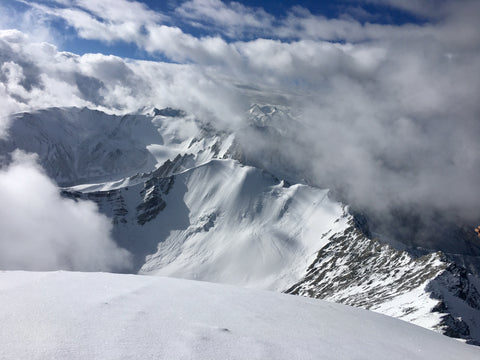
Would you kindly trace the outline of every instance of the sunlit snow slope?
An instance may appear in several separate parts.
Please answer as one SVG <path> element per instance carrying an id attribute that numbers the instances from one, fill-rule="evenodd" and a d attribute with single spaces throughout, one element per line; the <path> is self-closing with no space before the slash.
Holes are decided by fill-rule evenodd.
<path id="1" fill-rule="evenodd" d="M 480 350 L 419 327 L 386 316 L 333 303 L 269 292 L 169 278 L 111 274 L 54 272 L 50 273 L 2 272 L 0 276 L 0 318 L 2 322 L 0 329 L 0 359 L 248 359 L 366 359 L 371 360 L 398 359 L 467 360 L 480 358 Z"/>
<path id="2" fill-rule="evenodd" d="M 297 184 L 292 185 L 261 169 L 244 165 L 235 159 L 234 135 L 214 130 L 179 110 L 169 109 L 142 111 L 137 114 L 121 116 L 110 115 L 88 109 L 68 108 L 54 108 L 14 115 L 8 139 L 0 139 L 0 153 L 5 155 L 17 148 L 39 154 L 39 161 L 49 175 L 65 188 L 64 196 L 91 200 L 97 203 L 101 212 L 112 219 L 114 240 L 131 252 L 134 258 L 133 272 L 181 277 L 269 289 L 284 290 L 301 279 L 319 249 L 327 243 L 320 235 L 345 229 L 348 215 L 344 206 L 328 199 L 328 191 Z"/>
<path id="3" fill-rule="evenodd" d="M 328 191 L 304 184 L 301 173 L 295 174 L 295 168 L 283 163 L 274 151 L 264 153 L 245 148 L 237 138 L 252 137 L 253 142 L 272 141 L 282 148 L 285 138 L 295 136 L 292 127 L 302 126 L 286 110 L 272 106 L 253 106 L 246 115 L 250 119 L 248 127 L 234 133 L 214 129 L 209 122 L 170 108 L 143 110 L 131 115 L 117 116 L 87 109 L 56 108 L 14 115 L 8 138 L 0 140 L 0 158 L 17 148 L 38 154 L 40 163 L 46 171 L 63 189 L 63 197 L 93 200 L 113 224 L 113 239 L 133 254 L 134 266 L 130 271 L 135 273 L 170 276 L 282 291 L 330 300 L 373 310 L 475 343 L 480 343 L 480 288 L 478 279 L 439 252 L 418 258 L 369 238 L 346 206 L 331 199 Z"/>
<path id="4" fill-rule="evenodd" d="M 137 256 L 137 263 L 141 273 L 165 275 L 233 284 L 251 287 L 284 290 L 303 276 L 306 268 L 314 259 L 316 252 L 327 243 L 320 238 L 323 233 L 341 231 L 346 225 L 346 214 L 341 205 L 328 199 L 327 191 L 300 185 L 288 186 L 271 175 L 253 167 L 244 166 L 234 160 L 222 160 L 214 159 L 202 165 L 184 171 L 179 174 L 165 177 L 152 175 L 146 182 L 126 188 L 101 192 L 75 193 L 69 195 L 95 200 L 104 213 L 112 217 L 115 224 L 114 235 L 118 242 Z"/>

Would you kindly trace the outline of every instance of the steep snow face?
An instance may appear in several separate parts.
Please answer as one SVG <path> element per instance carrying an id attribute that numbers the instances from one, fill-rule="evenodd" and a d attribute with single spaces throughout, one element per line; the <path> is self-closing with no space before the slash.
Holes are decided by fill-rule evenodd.
<path id="1" fill-rule="evenodd" d="M 480 358 L 479 348 L 466 345 L 422 328 L 383 315 L 338 304 L 270 292 L 255 291 L 222 285 L 167 278 L 112 274 L 55 272 L 51 273 L 1 272 L 0 277 L 0 316 L 2 323 L 0 330 L 0 358 L 9 359 L 170 359 L 332 359 L 412 359 L 432 360 L 451 359 L 471 360 Z"/>
<path id="2" fill-rule="evenodd" d="M 215 160 L 175 178 L 187 191 L 181 195 L 188 210 L 189 226 L 170 233 L 166 240 L 158 244 L 158 252 L 148 257 L 140 272 L 168 275 L 255 287 L 282 290 L 302 276 L 308 263 L 318 249 L 325 245 L 319 235 L 329 231 L 338 231 L 344 228 L 346 215 L 340 204 L 328 200 L 327 191 L 296 185 L 287 187 L 269 174 L 231 160 Z"/>
<path id="3" fill-rule="evenodd" d="M 322 240 L 321 234 L 339 232 L 345 228 L 348 217 L 343 207 L 329 199 L 326 190 L 315 189 L 304 185 L 288 186 L 271 175 L 258 169 L 242 165 L 236 161 L 215 159 L 204 164 L 170 176 L 171 171 L 181 169 L 184 162 L 190 159 L 186 157 L 180 157 L 155 171 L 145 182 L 115 190 L 83 193 L 77 192 L 69 195 L 97 201 L 101 211 L 114 219 L 114 236 L 121 245 L 137 255 L 137 263 L 141 273 L 174 276 L 269 289 L 284 290 L 302 277 L 308 264 L 312 262 L 317 251 L 326 244 L 326 239 Z"/>

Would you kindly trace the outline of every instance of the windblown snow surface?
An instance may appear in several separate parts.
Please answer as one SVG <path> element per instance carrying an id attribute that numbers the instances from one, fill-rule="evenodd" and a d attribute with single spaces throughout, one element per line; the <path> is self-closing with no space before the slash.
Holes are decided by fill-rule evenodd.
<path id="1" fill-rule="evenodd" d="M 148 276 L 99 273 L 43 272 L 1 272 L 0 277 L 0 340 L 0 359 L 11 359 L 239 359 L 366 359 L 370 360 L 399 359 L 449 359 L 480 359 L 480 350 L 422 328 L 379 314 L 334 303 L 282 294 L 187 280 Z"/>

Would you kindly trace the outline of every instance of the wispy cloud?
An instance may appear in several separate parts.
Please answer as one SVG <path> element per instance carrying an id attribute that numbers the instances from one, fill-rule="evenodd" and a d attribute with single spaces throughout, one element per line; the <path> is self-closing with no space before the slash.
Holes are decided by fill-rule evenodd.
<path id="1" fill-rule="evenodd" d="M 45 41 L 51 43 L 59 43 L 60 37 L 58 31 L 51 26 L 51 17 L 47 16 L 44 11 L 40 11 L 36 9 L 32 8 L 25 11 L 20 11 L 7 2 L 4 4 L 0 4 L 0 29 L 16 29 L 29 34 L 31 39 L 38 41 Z"/>
<path id="2" fill-rule="evenodd" d="M 87 39 L 94 39 L 108 42 L 119 41 L 135 42 L 139 40 L 145 26 L 149 26 L 152 24 L 157 24 L 166 18 L 166 17 L 149 9 L 143 3 L 122 0 L 118 1 L 109 0 L 100 2 L 87 0 L 69 0 L 60 2 L 60 5 L 52 6 L 43 3 L 30 1 L 22 1 L 39 12 L 54 18 L 58 18 L 62 19 L 70 26 L 76 29 L 80 37 Z"/>
<path id="3" fill-rule="evenodd" d="M 275 19 L 272 15 L 267 13 L 264 9 L 247 7 L 240 3 L 236 2 L 231 2 L 227 4 L 219 0 L 193 0 L 182 3 L 174 12 L 182 18 L 187 20 L 191 25 L 206 29 L 209 31 L 215 30 L 232 38 L 237 38 L 243 36 L 253 35 L 257 36 L 263 33 L 270 33 Z"/>

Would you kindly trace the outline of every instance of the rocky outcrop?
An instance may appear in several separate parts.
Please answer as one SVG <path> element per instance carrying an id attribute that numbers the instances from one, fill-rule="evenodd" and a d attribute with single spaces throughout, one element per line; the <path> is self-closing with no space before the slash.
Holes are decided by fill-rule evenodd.
<path id="1" fill-rule="evenodd" d="M 137 213 L 136 218 L 139 225 L 143 225 L 153 219 L 166 207 L 166 203 L 162 197 L 162 193 L 167 195 L 174 183 L 174 177 L 162 178 L 153 177 L 144 183 L 144 187 L 140 194 L 143 196 L 143 202 L 139 204 L 136 208 Z"/>
<path id="2" fill-rule="evenodd" d="M 442 314 L 441 321 L 438 326 L 439 330 L 449 336 L 466 339 L 473 344 L 480 345 L 480 333 L 479 329 L 480 321 L 480 301 L 479 282 L 477 278 L 470 274 L 462 267 L 452 262 L 441 274 L 427 284 L 426 290 L 430 293 L 432 298 L 439 300 L 439 304 L 431 310 Z"/>

